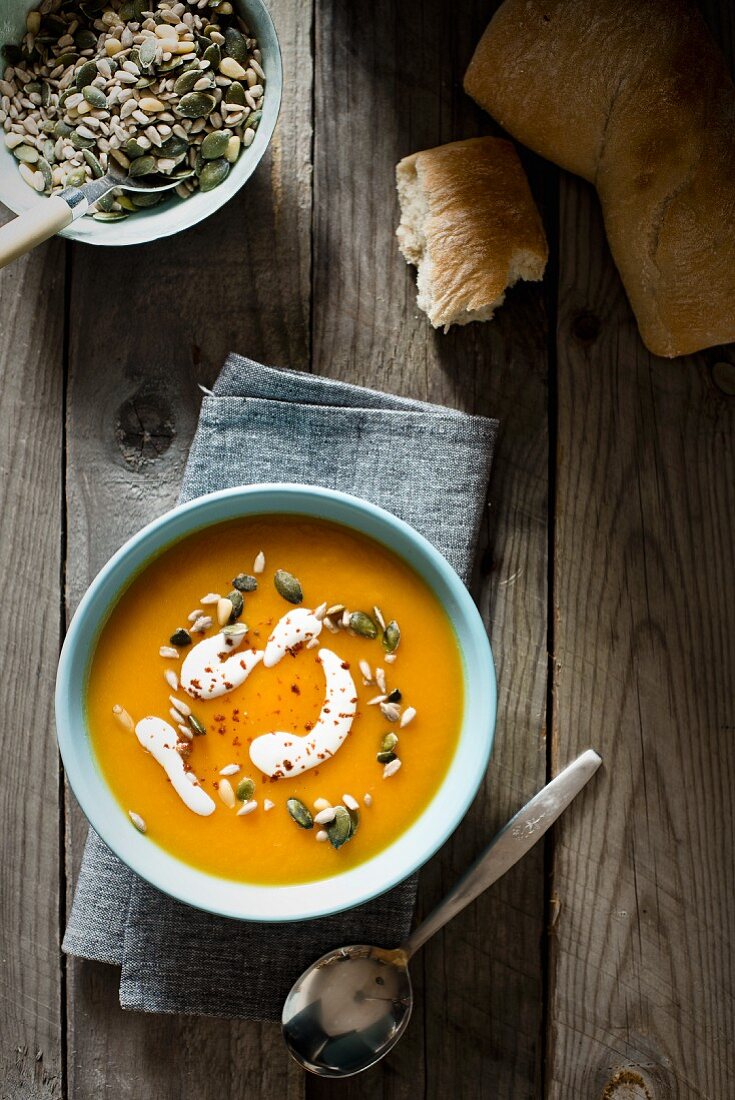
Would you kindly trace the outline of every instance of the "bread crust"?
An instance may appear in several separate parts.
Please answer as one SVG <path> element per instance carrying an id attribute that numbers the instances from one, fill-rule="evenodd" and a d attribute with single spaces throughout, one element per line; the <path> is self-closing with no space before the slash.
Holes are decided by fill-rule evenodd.
<path id="1" fill-rule="evenodd" d="M 412 154 L 397 165 L 397 183 L 402 205 L 402 220 L 396 235 L 407 262 L 419 265 L 419 304 L 426 310 L 435 327 L 488 318 L 503 299 L 506 288 L 519 278 L 542 279 L 548 253 L 543 227 L 516 150 L 510 142 L 501 138 L 483 137 L 453 143 Z M 414 207 L 408 212 L 413 201 L 419 201 L 421 212 Z"/>
<path id="2" fill-rule="evenodd" d="M 735 340 L 735 87 L 698 11 L 677 0 L 505 0 L 486 30 L 467 69 L 464 88 L 516 138 L 545 157 L 593 182 L 599 192 L 609 243 L 646 346 L 655 354 L 671 358 Z"/>

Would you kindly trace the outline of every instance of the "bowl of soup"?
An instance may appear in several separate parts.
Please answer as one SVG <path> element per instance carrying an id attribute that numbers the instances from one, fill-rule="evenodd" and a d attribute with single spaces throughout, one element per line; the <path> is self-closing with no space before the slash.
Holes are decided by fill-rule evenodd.
<path id="1" fill-rule="evenodd" d="M 91 584 L 71 623 L 59 662 L 56 696 L 57 736 L 68 780 L 91 825 L 117 856 L 148 882 L 179 900 L 220 915 L 249 920 L 300 920 L 331 914 L 367 901 L 409 876 L 441 846 L 463 817 L 485 774 L 494 734 L 496 694 L 492 656 L 484 625 L 467 590 L 441 554 L 415 530 L 381 508 L 334 490 L 298 485 L 259 485 L 217 492 L 180 506 L 147 526 L 118 551 Z"/>

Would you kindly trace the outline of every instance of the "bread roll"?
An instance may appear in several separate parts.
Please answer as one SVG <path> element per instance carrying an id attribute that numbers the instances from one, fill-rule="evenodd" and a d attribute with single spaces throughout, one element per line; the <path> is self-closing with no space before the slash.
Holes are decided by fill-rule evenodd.
<path id="1" fill-rule="evenodd" d="M 504 139 L 487 137 L 456 142 L 408 156 L 399 163 L 396 169 L 401 218 L 397 233 L 400 248 L 408 263 L 418 266 L 418 306 L 427 313 L 434 327 L 488 320 L 504 299 L 506 289 L 520 279 L 541 280 L 548 254 L 543 228 L 514 146 Z"/>
<path id="2" fill-rule="evenodd" d="M 467 71 L 464 88 L 517 139 L 554 162 L 594 183 L 600 196 L 609 243 L 647 348 L 657 355 L 670 357 L 735 340 L 735 87 L 698 11 L 676 0 L 505 0 L 487 27 Z"/>

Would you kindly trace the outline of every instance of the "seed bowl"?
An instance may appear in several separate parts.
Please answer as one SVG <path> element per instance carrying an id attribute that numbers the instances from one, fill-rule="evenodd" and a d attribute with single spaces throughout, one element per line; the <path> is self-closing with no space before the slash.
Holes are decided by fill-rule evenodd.
<path id="1" fill-rule="evenodd" d="M 278 117 L 282 88 L 282 65 L 280 48 L 272 20 L 262 0 L 231 0 L 237 14 L 246 21 L 257 39 L 262 56 L 262 65 L 266 78 L 262 117 L 252 144 L 243 150 L 224 181 L 208 192 L 197 191 L 184 201 L 173 194 L 162 206 L 140 210 L 127 219 L 111 222 L 101 222 L 85 216 L 72 223 L 59 234 L 64 237 L 97 245 L 119 246 L 144 243 L 174 234 L 198 223 L 223 206 L 250 178 L 268 146 Z M 0 201 L 12 211 L 19 214 L 47 201 L 46 196 L 37 194 L 20 176 L 16 159 L 5 145 L 0 128 Z M 27 14 L 38 7 L 39 0 L 3 0 L 0 12 L 0 46 L 20 42 L 25 32 Z M 6 64 L 0 57 L 0 77 Z"/>
<path id="2" fill-rule="evenodd" d="M 492 656 L 484 624 L 465 586 L 441 554 L 420 533 L 383 509 L 343 493 L 312 486 L 280 484 L 231 488 L 192 500 L 157 519 L 126 543 L 99 573 L 82 600 L 70 626 L 61 654 L 56 689 L 56 717 L 59 744 L 68 780 L 81 807 L 98 835 L 131 869 L 159 889 L 188 904 L 224 916 L 253 921 L 292 921 L 314 918 L 348 909 L 379 895 L 416 871 L 449 837 L 466 812 L 485 775 L 495 728 L 496 688 Z M 433 593 L 447 614 L 455 635 L 462 666 L 464 704 L 458 740 L 438 789 L 417 818 L 386 847 L 358 864 L 320 879 L 289 885 L 260 885 L 226 879 L 183 862 L 136 830 L 103 776 L 89 733 L 86 695 L 92 659 L 101 629 L 131 580 L 167 547 L 190 534 L 233 519 L 279 515 L 323 519 L 340 524 L 385 545 L 411 565 Z"/>

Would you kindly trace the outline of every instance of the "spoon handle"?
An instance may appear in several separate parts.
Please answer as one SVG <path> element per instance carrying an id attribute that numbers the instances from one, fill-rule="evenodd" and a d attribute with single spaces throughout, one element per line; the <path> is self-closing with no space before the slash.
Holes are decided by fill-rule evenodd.
<path id="1" fill-rule="evenodd" d="M 525 855 L 556 820 L 592 777 L 602 762 L 601 757 L 592 749 L 588 749 L 564 769 L 526 804 L 497 834 L 483 853 L 451 891 L 405 941 L 401 949 L 409 959 L 435 933 L 474 900 Z"/>

